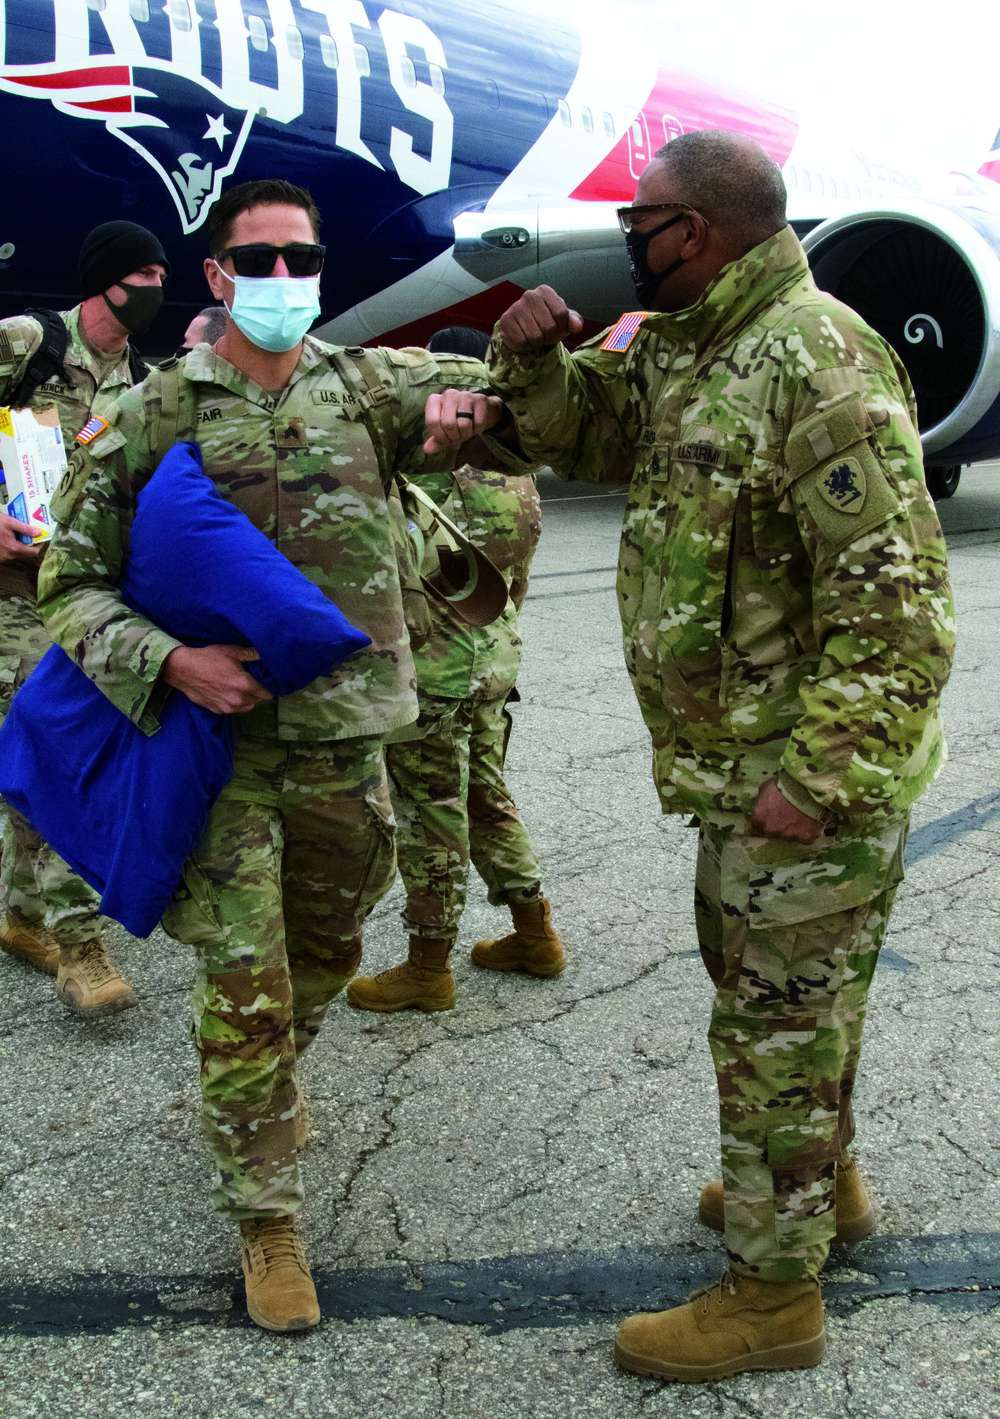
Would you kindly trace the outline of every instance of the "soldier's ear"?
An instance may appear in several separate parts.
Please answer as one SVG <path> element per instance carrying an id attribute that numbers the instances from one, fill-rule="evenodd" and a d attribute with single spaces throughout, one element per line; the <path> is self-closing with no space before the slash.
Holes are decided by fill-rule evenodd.
<path id="1" fill-rule="evenodd" d="M 708 241 L 708 224 L 695 213 L 687 214 L 685 222 L 685 238 L 681 253 L 684 259 L 688 260 L 704 251 Z"/>
<path id="2" fill-rule="evenodd" d="M 207 282 L 212 293 L 216 300 L 228 304 L 231 300 L 231 295 L 233 284 L 231 279 L 227 280 L 214 258 L 209 257 L 204 260 L 203 267 Z"/>

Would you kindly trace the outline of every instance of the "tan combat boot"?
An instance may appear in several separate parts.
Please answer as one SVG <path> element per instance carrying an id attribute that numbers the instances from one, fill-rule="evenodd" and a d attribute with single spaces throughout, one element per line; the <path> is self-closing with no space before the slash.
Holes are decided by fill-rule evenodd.
<path id="1" fill-rule="evenodd" d="M 875 1226 L 875 1211 L 853 1159 L 845 1152 L 837 1165 L 836 1190 L 836 1232 L 834 1241 L 841 1245 L 855 1245 L 870 1235 Z M 724 1231 L 723 1183 L 715 1180 L 702 1190 L 699 1200 L 699 1218 L 703 1224 L 719 1231 Z"/>
<path id="2" fill-rule="evenodd" d="M 320 1323 L 321 1315 L 309 1267 L 291 1215 L 261 1217 L 240 1222 L 242 1241 L 242 1262 L 245 1280 L 248 1313 L 256 1324 L 271 1331 L 286 1332 L 308 1329 Z"/>
<path id="3" fill-rule="evenodd" d="M 91 1018 L 98 1018 L 112 1015 L 136 1006 L 138 1002 L 136 995 L 119 974 L 106 955 L 102 940 L 99 936 L 85 943 L 60 947 L 56 992 L 69 1007 Z"/>
<path id="4" fill-rule="evenodd" d="M 620 1325 L 615 1345 L 615 1359 L 620 1366 L 636 1373 L 690 1383 L 712 1381 L 745 1371 L 784 1370 L 813 1367 L 822 1360 L 825 1349 L 824 1314 L 819 1283 L 812 1279 L 777 1284 L 726 1273 L 718 1284 L 694 1294 L 686 1304 L 667 1311 L 631 1316 Z"/>
<path id="5" fill-rule="evenodd" d="M 35 926 L 7 915 L 0 925 L 0 949 L 35 970 L 54 977 L 57 973 L 59 962 L 59 944 L 42 926 Z"/>
<path id="6" fill-rule="evenodd" d="M 428 1012 L 454 1009 L 455 987 L 454 978 L 448 966 L 448 958 L 457 938 L 437 939 L 411 935 L 409 939 L 409 956 L 407 961 L 386 970 L 373 977 L 356 977 L 347 988 L 347 999 L 353 1007 L 382 1012 L 393 1012 L 414 1007 Z"/>
<path id="7" fill-rule="evenodd" d="M 536 977 L 551 978 L 559 975 L 565 967 L 565 958 L 561 942 L 551 924 L 549 902 L 543 898 L 537 902 L 510 905 L 515 932 L 497 940 L 476 942 L 471 954 L 472 963 L 478 967 L 505 972 L 523 972 Z"/>

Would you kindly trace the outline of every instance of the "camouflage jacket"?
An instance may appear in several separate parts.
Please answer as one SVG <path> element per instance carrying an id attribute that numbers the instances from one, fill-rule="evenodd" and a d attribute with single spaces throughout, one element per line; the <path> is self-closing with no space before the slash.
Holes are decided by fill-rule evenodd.
<path id="1" fill-rule="evenodd" d="M 70 336 L 63 364 L 70 381 L 68 385 L 57 375 L 39 386 L 28 403 L 28 408 L 57 408 L 64 446 L 69 457 L 77 435 L 93 414 L 109 417 L 117 399 L 131 384 L 127 349 L 112 370 L 101 380 L 102 370 L 98 359 L 84 342 L 80 330 L 80 305 L 60 315 Z M 0 406 L 6 405 L 20 384 L 30 361 L 41 344 L 43 333 L 41 324 L 31 316 L 22 315 L 0 320 Z M 45 542 L 31 561 L 19 559 L 0 562 L 0 596 L 34 597 L 40 568 L 48 552 L 49 544 Z"/>
<path id="2" fill-rule="evenodd" d="M 884 816 L 905 810 L 933 778 L 944 753 L 938 705 L 954 652 L 954 621 L 943 536 L 924 482 L 912 391 L 895 353 L 852 311 L 815 287 L 799 242 L 789 227 L 724 269 L 696 305 L 674 314 L 650 314 L 621 353 L 600 335 L 570 356 L 561 346 L 537 356 L 516 356 L 495 333 L 489 362 L 494 387 L 507 398 L 527 457 L 551 463 L 566 478 L 630 483 L 620 551 L 618 593 L 627 665 L 653 741 L 655 775 L 665 811 L 693 811 L 715 821 L 739 821 L 751 811 L 761 781 L 776 774 L 783 794 L 810 815 Z"/>
<path id="3" fill-rule="evenodd" d="M 80 329 L 80 306 L 60 314 L 70 337 L 63 363 L 71 382 L 68 386 L 58 375 L 39 386 L 29 402 L 29 408 L 57 407 L 65 448 L 71 450 L 76 436 L 94 413 L 107 418 L 118 397 L 131 385 L 127 349 L 102 383 L 100 363 L 84 341 Z M 42 341 L 42 327 L 34 317 L 23 315 L 0 320 L 0 405 L 6 405 L 23 378 L 26 368 Z"/>
<path id="4" fill-rule="evenodd" d="M 400 591 L 397 538 L 391 526 L 385 491 L 392 473 L 382 469 L 351 384 L 340 377 L 337 349 L 307 336 L 298 365 L 285 389 L 275 399 L 203 344 L 183 360 L 181 384 L 187 380 L 206 472 L 222 495 L 241 509 L 374 642 L 301 692 L 259 706 L 239 720 L 244 733 L 287 740 L 328 740 L 385 733 L 416 718 L 415 680 Z M 156 684 L 164 659 L 180 642 L 123 605 L 117 587 L 139 491 L 154 471 L 162 373 L 157 370 L 118 402 L 110 429 L 73 459 L 52 505 L 57 525 L 39 581 L 39 608 L 53 637 L 121 710 L 148 732 L 153 732 L 163 687 Z M 449 387 L 483 387 L 486 370 L 476 361 L 410 349 L 367 352 L 388 391 L 396 434 L 395 467 L 408 474 L 425 466 L 423 409 L 429 393 Z M 438 459 L 453 465 L 460 449 Z"/>
<path id="5" fill-rule="evenodd" d="M 456 471 L 418 476 L 413 480 L 441 507 L 444 514 L 499 567 L 511 591 L 502 617 L 487 627 L 474 627 L 460 617 L 447 602 L 429 595 L 430 624 L 427 638 L 413 643 L 418 689 L 422 697 L 462 698 L 482 702 L 504 697 L 515 685 L 522 655 L 517 616 L 527 591 L 529 571 L 541 529 L 540 503 L 532 478 L 482 470 L 466 465 Z"/>

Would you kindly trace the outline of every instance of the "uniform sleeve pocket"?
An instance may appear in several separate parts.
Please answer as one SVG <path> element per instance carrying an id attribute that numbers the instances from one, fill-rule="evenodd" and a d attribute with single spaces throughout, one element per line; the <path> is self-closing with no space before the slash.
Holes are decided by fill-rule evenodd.
<path id="1" fill-rule="evenodd" d="M 807 514 L 819 544 L 827 554 L 836 553 L 895 515 L 900 509 L 899 495 L 871 442 L 876 432 L 860 395 L 852 394 L 796 426 L 786 445 L 786 485 L 790 485 L 793 501 Z"/>

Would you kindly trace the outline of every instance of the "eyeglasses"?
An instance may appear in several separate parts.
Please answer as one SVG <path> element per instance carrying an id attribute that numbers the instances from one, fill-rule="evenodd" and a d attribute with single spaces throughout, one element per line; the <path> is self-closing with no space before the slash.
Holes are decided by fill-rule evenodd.
<path id="1" fill-rule="evenodd" d="M 326 246 L 316 244 L 294 243 L 280 247 L 265 243 L 255 243 L 229 247 L 215 254 L 214 258 L 218 263 L 228 257 L 232 259 L 235 273 L 242 277 L 262 278 L 272 275 L 278 256 L 283 257 L 290 277 L 305 277 L 318 275 L 323 268 Z"/>
<path id="2" fill-rule="evenodd" d="M 643 221 L 647 218 L 662 212 L 679 209 L 692 213 L 708 226 L 708 221 L 689 204 L 682 202 L 669 202 L 660 204 L 623 207 L 616 209 L 620 228 L 623 234 L 628 235 L 635 224 Z"/>

